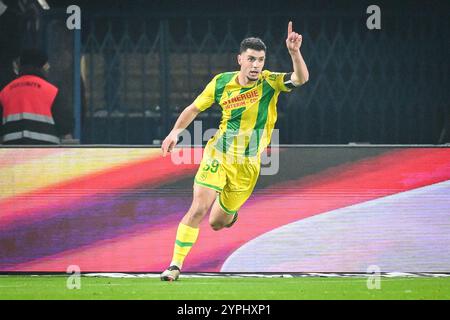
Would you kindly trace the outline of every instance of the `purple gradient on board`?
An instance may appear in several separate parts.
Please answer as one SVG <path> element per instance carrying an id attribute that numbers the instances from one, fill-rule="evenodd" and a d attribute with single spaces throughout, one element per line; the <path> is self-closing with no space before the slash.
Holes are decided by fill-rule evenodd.
<path id="1" fill-rule="evenodd" d="M 191 190 L 187 192 L 173 191 L 161 189 L 151 189 L 145 190 L 141 189 L 119 194 L 107 194 L 92 196 L 70 208 L 50 209 L 57 211 L 57 215 L 51 219 L 30 224 L 25 220 L 10 226 L 0 233 L 0 267 L 5 267 L 12 264 L 21 263 L 45 256 L 91 244 L 97 241 L 114 238 L 121 235 L 132 234 L 140 230 L 155 227 L 160 228 L 177 224 L 190 205 L 192 200 Z"/>

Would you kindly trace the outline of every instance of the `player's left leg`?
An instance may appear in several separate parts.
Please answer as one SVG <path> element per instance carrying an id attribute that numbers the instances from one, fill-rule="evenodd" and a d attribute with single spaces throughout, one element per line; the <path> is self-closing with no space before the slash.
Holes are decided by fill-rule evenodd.
<path id="1" fill-rule="evenodd" d="M 217 231 L 225 227 L 229 228 L 237 221 L 238 215 L 238 211 L 225 211 L 220 204 L 219 200 L 220 196 L 218 194 L 217 198 L 212 207 L 209 218 L 209 223 L 212 229 Z"/>
<path id="2" fill-rule="evenodd" d="M 248 163 L 244 164 L 236 164 L 229 166 L 223 166 L 227 171 L 227 182 L 222 191 L 217 197 L 212 207 L 209 218 L 209 223 L 213 230 L 219 230 L 225 227 L 228 228 L 234 225 L 238 218 L 238 211 L 251 195 L 258 179 L 260 168 L 259 163 Z"/>

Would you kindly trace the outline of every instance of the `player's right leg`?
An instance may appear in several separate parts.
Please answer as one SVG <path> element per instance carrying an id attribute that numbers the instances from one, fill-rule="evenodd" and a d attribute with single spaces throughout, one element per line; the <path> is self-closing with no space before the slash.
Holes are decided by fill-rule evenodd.
<path id="1" fill-rule="evenodd" d="M 184 260 L 197 239 L 199 231 L 199 225 L 209 210 L 216 198 L 216 191 L 212 189 L 194 183 L 193 200 L 190 208 L 181 221 L 178 227 L 176 237 L 172 261 L 168 269 L 165 270 L 161 275 L 161 280 L 169 281 L 173 281 L 178 279 Z"/>

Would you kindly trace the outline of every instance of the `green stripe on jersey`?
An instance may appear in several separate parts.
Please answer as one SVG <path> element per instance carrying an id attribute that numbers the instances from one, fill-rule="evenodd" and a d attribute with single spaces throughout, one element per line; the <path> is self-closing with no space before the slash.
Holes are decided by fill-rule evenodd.
<path id="1" fill-rule="evenodd" d="M 235 109 L 231 111 L 231 118 L 227 122 L 227 126 L 226 130 L 223 134 L 218 140 L 215 148 L 224 153 L 226 153 L 232 143 L 234 137 L 238 134 L 241 122 L 242 114 L 246 107 L 240 107 L 242 108 Z"/>
<path id="2" fill-rule="evenodd" d="M 222 137 L 217 140 L 216 149 L 224 153 L 226 153 L 234 138 L 238 133 L 240 128 L 241 122 L 242 114 L 247 107 L 243 107 L 232 110 L 230 118 L 227 122 L 227 128 Z M 249 88 L 242 88 L 239 94 L 245 93 L 247 91 L 255 87 L 251 87 Z"/>
<path id="3" fill-rule="evenodd" d="M 269 104 L 275 92 L 275 90 L 271 87 L 267 81 L 263 82 L 262 96 L 258 108 L 258 112 L 256 122 L 248 145 L 245 151 L 245 156 L 255 156 L 259 148 L 260 143 L 260 139 L 267 121 Z"/>
<path id="4" fill-rule="evenodd" d="M 224 90 L 227 84 L 237 73 L 238 72 L 228 72 L 222 74 L 216 79 L 215 92 L 214 99 L 216 103 L 219 103 L 221 99 Z"/>

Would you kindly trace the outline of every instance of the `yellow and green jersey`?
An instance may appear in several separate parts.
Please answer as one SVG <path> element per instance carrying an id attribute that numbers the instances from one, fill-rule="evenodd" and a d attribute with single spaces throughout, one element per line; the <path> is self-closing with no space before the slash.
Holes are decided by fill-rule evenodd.
<path id="1" fill-rule="evenodd" d="M 254 156 L 258 158 L 270 142 L 272 133 L 277 117 L 276 105 L 280 92 L 289 92 L 293 87 L 289 74 L 272 72 L 264 70 L 257 81 L 251 85 L 247 86 L 240 85 L 237 79 L 239 71 L 222 73 L 215 76 L 200 95 L 195 99 L 194 104 L 200 111 L 204 111 L 216 103 L 222 107 L 222 119 L 217 133 L 209 140 L 205 151 L 221 155 L 250 158 Z"/>

